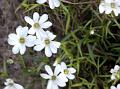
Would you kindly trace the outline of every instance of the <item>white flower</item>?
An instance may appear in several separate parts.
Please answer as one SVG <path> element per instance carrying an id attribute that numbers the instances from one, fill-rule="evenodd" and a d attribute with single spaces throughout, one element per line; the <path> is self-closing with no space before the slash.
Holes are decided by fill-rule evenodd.
<path id="1" fill-rule="evenodd" d="M 7 86 L 3 89 L 24 89 L 23 86 L 22 86 L 19 84 L 13 83 L 15 82 L 11 79 L 6 79 L 6 82 L 4 84 Z"/>
<path id="2" fill-rule="evenodd" d="M 66 83 L 67 81 L 68 83 L 68 79 L 72 79 L 71 80 L 75 78 L 75 75 L 72 74 L 76 73 L 76 69 L 72 68 L 73 67 L 67 68 L 67 65 L 63 62 L 61 62 L 61 74 L 60 74 Z"/>
<path id="3" fill-rule="evenodd" d="M 117 87 L 113 86 L 110 87 L 110 89 L 120 89 L 120 84 L 118 84 Z"/>
<path id="4" fill-rule="evenodd" d="M 44 30 L 42 30 L 48 28 L 53 25 L 52 24 L 50 21 L 46 21 L 48 20 L 48 15 L 46 14 L 41 15 L 43 16 L 39 16 L 39 15 L 36 11 L 33 15 L 33 19 L 29 18 L 31 17 L 25 16 L 25 18 L 24 18 L 26 22 L 30 24 L 31 26 L 30 31 L 29 29 L 28 33 L 33 35 L 34 34 L 36 33 L 36 35 L 39 39 L 44 33 Z M 43 0 L 43 1 L 44 1 L 45 0 Z"/>
<path id="5" fill-rule="evenodd" d="M 63 80 L 60 76 L 59 74 L 61 70 L 61 69 L 60 65 L 58 65 L 55 67 L 54 74 L 51 68 L 49 67 L 51 66 L 46 65 L 45 67 L 45 71 L 46 70 L 48 74 L 43 74 L 45 73 L 40 74 L 40 76 L 46 79 L 49 79 L 47 87 L 47 89 L 59 89 L 58 86 L 63 87 L 67 86 L 66 85 L 65 81 L 63 81 Z"/>
<path id="6" fill-rule="evenodd" d="M 48 2 L 51 9 L 55 9 L 53 8 L 61 6 L 60 5 L 60 0 L 37 0 L 36 2 L 40 4 L 42 4 L 46 2 Z"/>
<path id="7" fill-rule="evenodd" d="M 90 35 L 93 35 L 94 34 L 94 30 L 91 30 L 90 33 Z"/>
<path id="8" fill-rule="evenodd" d="M 45 33 L 43 39 L 37 39 L 35 43 L 36 46 L 34 46 L 34 50 L 39 51 L 40 51 L 45 48 L 45 54 L 47 57 L 51 57 L 52 55 L 52 53 L 57 53 L 57 50 L 60 46 L 60 42 L 52 41 L 55 39 L 56 35 L 55 35 L 49 31 L 45 31 L 47 32 Z"/>
<path id="9" fill-rule="evenodd" d="M 9 64 L 13 64 L 15 62 L 11 59 L 8 59 L 7 62 Z"/>
<path id="10" fill-rule="evenodd" d="M 104 13 L 109 14 L 113 11 L 115 15 L 115 16 L 119 16 L 118 15 L 120 12 L 120 0 L 102 0 L 99 6 L 99 12 L 101 13 L 106 12 Z"/>
<path id="11" fill-rule="evenodd" d="M 120 68 L 118 65 L 115 65 L 114 69 L 111 69 L 110 72 L 112 73 L 111 78 L 111 80 L 115 80 L 116 78 L 120 78 L 119 72 Z"/>
<path id="12" fill-rule="evenodd" d="M 12 51 L 15 55 L 16 54 L 20 51 L 20 54 L 23 55 L 24 54 L 26 50 L 26 46 L 29 47 L 30 47 L 34 46 L 34 42 L 36 39 L 36 37 L 35 36 L 27 35 L 28 31 L 28 27 L 17 26 L 19 27 L 16 29 L 16 33 L 18 34 L 10 33 L 12 34 L 9 34 L 8 38 L 8 42 L 10 45 L 14 45 L 13 49 L 12 47 Z"/>

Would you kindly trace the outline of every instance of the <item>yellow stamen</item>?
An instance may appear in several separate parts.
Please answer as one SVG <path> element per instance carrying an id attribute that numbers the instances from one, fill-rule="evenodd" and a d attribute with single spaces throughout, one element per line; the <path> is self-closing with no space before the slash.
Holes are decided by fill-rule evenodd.
<path id="1" fill-rule="evenodd" d="M 51 80 L 56 80 L 56 76 L 54 74 L 51 78 Z"/>
<path id="2" fill-rule="evenodd" d="M 65 69 L 64 72 L 64 74 L 69 74 L 69 70 Z"/>
<path id="3" fill-rule="evenodd" d="M 22 44 L 26 43 L 25 42 L 25 38 L 24 37 L 20 37 L 19 42 Z"/>
<path id="4" fill-rule="evenodd" d="M 35 28 L 39 28 L 40 26 L 40 24 L 39 23 L 35 23 L 34 26 Z"/>

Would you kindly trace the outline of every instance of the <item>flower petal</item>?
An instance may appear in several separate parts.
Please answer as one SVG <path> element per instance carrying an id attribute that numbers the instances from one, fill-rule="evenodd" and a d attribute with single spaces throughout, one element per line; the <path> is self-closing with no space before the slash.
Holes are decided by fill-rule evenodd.
<path id="1" fill-rule="evenodd" d="M 41 77 L 45 79 L 50 79 L 51 76 L 47 74 L 41 73 L 43 74 L 40 74 Z"/>
<path id="2" fill-rule="evenodd" d="M 110 73 L 114 73 L 114 69 L 112 69 L 111 68 Z"/>
<path id="3" fill-rule="evenodd" d="M 112 11 L 111 7 L 107 6 L 105 12 L 106 14 L 110 14 Z"/>
<path id="4" fill-rule="evenodd" d="M 44 28 L 45 29 L 50 27 L 51 25 L 52 27 L 52 23 L 49 21 L 46 22 L 42 24 L 41 23 L 41 28 Z"/>
<path id="5" fill-rule="evenodd" d="M 42 24 L 46 21 L 48 20 L 48 15 L 47 14 L 43 14 L 40 18 L 39 23 Z"/>
<path id="6" fill-rule="evenodd" d="M 60 42 L 52 41 L 51 40 L 51 45 L 53 45 L 53 47 L 59 48 L 61 44 Z"/>
<path id="7" fill-rule="evenodd" d="M 23 55 L 25 53 L 26 49 L 25 45 L 20 45 L 20 54 Z"/>
<path id="8" fill-rule="evenodd" d="M 112 3 L 113 0 L 104 0 L 106 4 L 107 3 Z"/>
<path id="9" fill-rule="evenodd" d="M 12 49 L 13 54 L 17 54 L 19 51 L 20 50 L 19 45 L 15 45 Z"/>
<path id="10" fill-rule="evenodd" d="M 3 89 L 11 89 L 11 87 L 9 86 L 7 86 Z"/>
<path id="11" fill-rule="evenodd" d="M 57 35 L 55 35 L 51 32 L 50 31 L 46 31 L 47 34 L 50 40 L 54 40 L 56 36 Z"/>
<path id="12" fill-rule="evenodd" d="M 34 25 L 34 22 L 30 17 L 26 16 L 24 18 L 26 22 L 30 24 L 31 26 Z"/>
<path id="13" fill-rule="evenodd" d="M 60 5 L 60 1 L 58 0 L 54 0 L 53 2 L 55 7 L 59 7 Z"/>
<path id="14" fill-rule="evenodd" d="M 18 26 L 16 30 L 17 35 L 20 36 L 26 37 L 28 32 L 28 27 L 26 27 Z"/>
<path id="15" fill-rule="evenodd" d="M 26 45 L 27 47 L 31 47 L 34 46 L 35 40 L 36 40 L 36 36 L 28 35 L 26 38 Z"/>
<path id="16" fill-rule="evenodd" d="M 61 87 L 65 87 L 66 85 L 66 83 L 61 79 L 57 78 L 57 80 L 55 81 L 57 85 Z"/>
<path id="17" fill-rule="evenodd" d="M 65 63 L 63 62 L 61 62 L 61 67 L 63 70 L 68 68 L 67 67 Z"/>
<path id="18" fill-rule="evenodd" d="M 15 89 L 24 89 L 23 86 L 22 86 L 19 84 L 14 84 Z M 10 87 L 10 89 L 11 89 L 11 88 Z M 13 89 L 14 89 L 14 88 L 13 87 Z"/>
<path id="19" fill-rule="evenodd" d="M 50 66 L 46 65 L 45 66 L 45 70 L 46 70 L 48 74 L 52 76 L 53 74 L 53 72 Z"/>
<path id="20" fill-rule="evenodd" d="M 114 70 L 116 73 L 120 68 L 118 65 L 115 65 Z"/>
<path id="21" fill-rule="evenodd" d="M 55 47 L 53 43 L 50 44 L 50 48 L 52 52 L 53 53 L 57 53 L 57 47 Z"/>
<path id="22" fill-rule="evenodd" d="M 68 68 L 68 69 L 70 72 L 71 73 L 76 73 L 76 69 L 72 68 Z"/>
<path id="23" fill-rule="evenodd" d="M 55 8 L 55 4 L 54 6 L 53 0 L 49 0 L 49 5 L 51 9 L 54 9 Z"/>
<path id="24" fill-rule="evenodd" d="M 35 45 L 39 45 L 43 44 L 43 40 L 41 39 L 36 39 L 35 41 Z"/>
<path id="25" fill-rule="evenodd" d="M 17 35 L 13 33 L 12 33 L 8 35 L 9 38 L 14 40 L 15 38 L 16 40 Z"/>
<path id="26" fill-rule="evenodd" d="M 110 89 L 118 89 L 114 86 L 111 86 Z"/>
<path id="27" fill-rule="evenodd" d="M 55 82 L 54 84 L 53 82 L 52 87 L 51 89 L 59 89 L 57 84 Z"/>
<path id="28" fill-rule="evenodd" d="M 45 54 L 47 57 L 51 57 L 52 55 L 52 53 L 49 46 L 46 46 L 45 49 Z"/>
<path id="29" fill-rule="evenodd" d="M 22 26 L 18 26 L 16 29 L 16 32 L 18 35 L 21 34 Z"/>
<path id="30" fill-rule="evenodd" d="M 116 79 L 114 75 L 112 73 L 111 78 L 111 80 L 115 80 Z"/>
<path id="31" fill-rule="evenodd" d="M 34 50 L 36 51 L 40 51 L 46 46 L 42 44 L 41 44 L 39 45 L 34 46 Z"/>
<path id="32" fill-rule="evenodd" d="M 38 22 L 40 17 L 39 15 L 40 14 L 36 12 L 33 14 L 33 18 L 34 22 Z M 43 0 L 43 1 L 44 1 L 45 0 Z"/>
<path id="33" fill-rule="evenodd" d="M 61 71 L 61 67 L 58 63 L 55 68 L 54 74 L 57 76 Z"/>
<path id="34" fill-rule="evenodd" d="M 117 89 L 120 89 L 120 84 L 118 84 L 117 87 Z"/>
<path id="35" fill-rule="evenodd" d="M 28 33 L 33 35 L 34 33 L 35 35 L 35 29 L 32 27 L 31 27 L 28 32 Z"/>
<path id="36" fill-rule="evenodd" d="M 67 75 L 68 78 L 72 80 L 73 78 L 74 80 L 75 76 L 71 74 Z"/>
<path id="37" fill-rule="evenodd" d="M 117 10 L 113 10 L 116 17 L 117 15 L 118 17 L 119 12 Z"/>
<path id="38" fill-rule="evenodd" d="M 48 1 L 46 0 L 37 0 L 36 2 L 40 4 L 42 4 Z"/>
<path id="39" fill-rule="evenodd" d="M 40 29 L 36 29 L 36 34 L 37 38 L 41 39 L 44 38 L 45 34 L 46 35 L 45 31 L 41 28 Z"/>
<path id="40" fill-rule="evenodd" d="M 18 39 L 16 34 L 12 33 L 8 35 L 9 39 L 8 37 L 8 42 L 10 45 L 14 45 L 17 44 L 18 40 L 17 42 Z"/>
<path id="41" fill-rule="evenodd" d="M 58 75 L 59 80 L 60 79 L 62 79 L 62 81 L 67 82 L 68 82 L 68 80 L 65 74 L 61 73 Z"/>
<path id="42" fill-rule="evenodd" d="M 28 33 L 28 27 L 23 27 L 22 32 L 22 36 L 26 37 Z"/>
<path id="43" fill-rule="evenodd" d="M 53 82 L 52 80 L 49 80 L 47 85 L 47 89 L 54 89 L 52 88 Z"/>
<path id="44" fill-rule="evenodd" d="M 105 11 L 103 4 L 102 2 L 99 6 L 99 12 L 102 13 Z"/>

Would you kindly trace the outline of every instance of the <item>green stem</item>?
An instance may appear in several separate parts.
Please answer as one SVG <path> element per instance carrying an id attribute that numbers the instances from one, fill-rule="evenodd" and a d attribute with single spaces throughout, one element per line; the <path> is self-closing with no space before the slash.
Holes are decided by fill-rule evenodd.
<path id="1" fill-rule="evenodd" d="M 21 64 L 24 69 L 26 69 L 26 66 L 22 55 L 19 55 L 20 64 Z"/>

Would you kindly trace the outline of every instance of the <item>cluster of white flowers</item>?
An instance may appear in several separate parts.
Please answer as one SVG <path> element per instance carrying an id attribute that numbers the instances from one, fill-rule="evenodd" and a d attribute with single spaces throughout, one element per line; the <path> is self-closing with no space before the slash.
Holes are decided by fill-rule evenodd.
<path id="1" fill-rule="evenodd" d="M 66 85 L 66 81 L 67 83 L 69 78 L 71 80 L 75 78 L 76 77 L 72 74 L 76 73 L 76 69 L 72 68 L 73 67 L 67 68 L 67 67 L 65 63 L 63 62 L 60 63 L 62 64 L 57 64 L 55 67 L 54 73 L 52 70 L 50 66 L 46 65 L 45 64 L 45 69 L 47 73 L 48 74 L 41 73 L 40 76 L 46 79 L 49 79 L 47 87 L 47 89 L 59 89 L 59 87 L 65 87 Z"/>
<path id="2" fill-rule="evenodd" d="M 12 51 L 15 55 L 16 54 L 20 51 L 21 56 L 22 55 L 24 54 L 26 50 L 26 45 L 27 47 L 31 47 L 35 46 L 34 47 L 33 49 L 36 51 L 40 51 L 45 48 L 45 54 L 47 57 L 51 57 L 52 55 L 52 53 L 57 53 L 57 50 L 60 46 L 60 42 L 52 41 L 55 39 L 56 35 L 55 35 L 49 31 L 44 31 L 44 29 L 48 28 L 53 25 L 52 24 L 50 21 L 46 21 L 48 20 L 48 15 L 46 14 L 41 15 L 43 16 L 39 16 L 39 15 L 36 11 L 33 15 L 33 19 L 29 18 L 31 17 L 25 16 L 25 21 L 31 25 L 31 27 L 29 30 L 28 27 L 17 26 L 19 27 L 16 30 L 16 34 L 12 33 L 8 36 L 8 42 L 10 45 L 14 45 L 13 49 L 12 47 Z M 28 35 L 29 34 L 31 35 Z"/>
<path id="3" fill-rule="evenodd" d="M 25 53 L 26 49 L 26 47 L 34 47 L 32 48 L 36 51 L 43 51 L 41 50 L 45 49 L 45 54 L 47 57 L 51 57 L 52 55 L 52 53 L 57 53 L 57 49 L 60 47 L 61 43 L 59 42 L 54 41 L 56 35 L 55 35 L 49 31 L 46 31 L 44 30 L 52 26 L 52 24 L 49 20 L 48 22 L 48 15 L 46 14 L 41 15 L 43 16 L 38 15 L 40 14 L 36 12 L 33 14 L 33 18 L 28 17 L 30 16 L 25 16 L 25 21 L 30 25 L 31 25 L 30 29 L 27 27 L 18 26 L 16 30 L 16 34 L 14 33 L 9 34 L 8 38 L 8 42 L 9 44 L 15 46 L 12 48 L 12 52 L 15 54 L 16 54 L 20 52 L 21 56 L 22 55 Z M 47 87 L 47 89 L 59 89 L 59 87 L 65 87 L 67 82 L 68 82 L 68 79 L 73 80 L 75 77 L 74 73 L 76 73 L 76 69 L 72 68 L 73 67 L 68 68 L 66 64 L 63 62 L 60 63 L 62 64 L 57 64 L 57 60 L 54 64 L 55 68 L 54 73 L 49 65 L 45 65 L 45 69 L 47 73 L 48 74 L 41 73 L 40 76 L 46 79 L 49 79 Z M 101 13 L 105 12 L 105 14 L 109 14 L 113 12 L 114 12 L 115 16 L 118 16 L 120 13 L 120 0 L 101 0 L 101 2 L 99 6 L 99 12 Z M 53 9 L 60 6 L 60 0 L 36 0 L 37 3 L 41 4 L 48 3 L 51 9 Z M 3 89 L 24 89 L 23 86 L 20 85 L 15 83 L 14 82 L 12 79 L 6 79 L 5 85 L 7 86 Z M 120 79 L 120 67 L 117 65 L 115 65 L 115 67 L 109 71 L 112 73 L 111 77 L 111 81 L 112 80 Z M 120 84 L 118 84 L 117 87 L 113 86 L 110 87 L 110 89 L 120 89 Z M 94 30 L 91 30 L 90 33 L 92 35 L 94 34 Z"/>
<path id="4" fill-rule="evenodd" d="M 118 84 L 117 87 L 113 86 L 110 87 L 110 89 L 120 89 L 120 84 Z"/>
<path id="5" fill-rule="evenodd" d="M 26 22 L 30 25 L 31 25 L 30 29 L 27 27 L 18 26 L 16 30 L 16 34 L 14 33 L 9 34 L 8 38 L 8 42 L 9 44 L 15 46 L 12 48 L 12 52 L 15 54 L 16 54 L 20 52 L 21 56 L 22 55 L 25 53 L 26 49 L 26 47 L 34 47 L 32 48 L 36 51 L 40 51 L 44 49 L 45 47 L 45 54 L 47 57 L 51 57 L 52 55 L 52 53 L 57 53 L 57 49 L 60 47 L 61 43 L 59 42 L 54 41 L 56 35 L 55 35 L 49 31 L 43 31 L 46 29 L 52 26 L 52 24 L 49 20 L 48 22 L 48 15 L 46 14 L 41 15 L 43 16 L 38 15 L 40 14 L 36 12 L 33 14 L 33 18 L 28 17 L 30 16 L 25 16 L 24 18 Z M 51 67 L 47 65 L 45 66 L 45 70 L 46 70 L 48 74 L 40 74 L 42 78 L 49 79 L 49 80 L 48 84 L 47 89 L 58 89 L 58 86 L 63 87 L 67 86 L 66 85 L 66 82 L 68 82 L 68 79 L 72 79 L 71 80 L 75 78 L 75 76 L 73 75 L 76 71 L 75 69 L 71 67 L 72 68 L 67 68 L 66 64 L 63 61 L 60 66 L 60 64 L 56 64 L 54 73 L 53 74 Z M 6 87 L 3 89 L 24 89 L 23 86 L 20 85 L 15 83 L 14 82 L 12 79 L 7 79 L 5 83 Z M 36 2 L 40 4 L 42 4 L 46 2 L 48 2 L 51 9 L 53 9 L 60 6 L 60 0 L 37 0 Z"/>
<path id="6" fill-rule="evenodd" d="M 120 78 L 120 67 L 118 65 L 114 65 L 116 66 L 109 71 L 112 73 L 111 78 L 111 80 L 119 80 Z M 117 87 L 113 86 L 110 87 L 110 89 L 120 89 L 120 84 L 118 84 Z"/>
<path id="7" fill-rule="evenodd" d="M 115 65 L 115 67 L 109 71 L 113 74 L 111 76 L 111 80 L 119 79 L 120 77 L 120 67 L 117 65 Z"/>
<path id="8" fill-rule="evenodd" d="M 6 79 L 6 82 L 3 83 L 7 86 L 3 89 L 24 89 L 23 86 L 19 85 L 21 84 L 13 83 L 15 82 L 11 79 Z"/>
<path id="9" fill-rule="evenodd" d="M 61 6 L 60 5 L 60 0 L 37 0 L 36 2 L 40 4 L 42 4 L 48 2 L 51 9 L 55 9 L 53 8 Z"/>
<path id="10" fill-rule="evenodd" d="M 117 15 L 120 14 L 120 0 L 102 0 L 99 6 L 99 12 L 101 13 L 105 12 L 105 14 L 111 14 L 109 13 L 114 12 L 115 16 L 119 16 Z"/>

